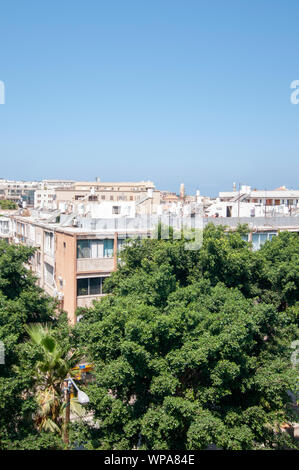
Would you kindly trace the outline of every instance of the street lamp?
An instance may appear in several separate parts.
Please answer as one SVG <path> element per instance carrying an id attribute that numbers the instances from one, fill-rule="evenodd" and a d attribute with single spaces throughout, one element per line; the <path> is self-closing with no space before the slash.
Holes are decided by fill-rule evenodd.
<path id="1" fill-rule="evenodd" d="M 68 445 L 69 443 L 69 438 L 68 427 L 70 420 L 70 389 L 72 384 L 77 391 L 78 402 L 83 405 L 89 403 L 89 398 L 87 394 L 81 390 L 77 386 L 72 378 L 68 378 L 63 382 L 65 383 L 64 392 L 64 397 L 66 405 L 65 416 L 64 428 L 64 432 L 63 439 L 65 444 Z"/>
<path id="2" fill-rule="evenodd" d="M 68 378 L 69 383 L 73 383 L 72 384 L 77 391 L 78 395 L 77 394 L 78 400 L 78 402 L 81 404 L 85 404 L 89 403 L 89 398 L 87 394 L 79 389 L 72 378 Z"/>

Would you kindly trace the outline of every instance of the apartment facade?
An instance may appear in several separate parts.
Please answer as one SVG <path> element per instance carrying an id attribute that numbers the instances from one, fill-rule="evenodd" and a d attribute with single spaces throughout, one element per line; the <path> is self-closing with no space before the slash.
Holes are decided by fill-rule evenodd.
<path id="1" fill-rule="evenodd" d="M 81 217 L 77 214 L 60 214 L 59 211 L 42 214 L 37 211 L 34 215 L 13 215 L 9 218 L 0 219 L 0 237 L 6 238 L 13 243 L 19 243 L 36 248 L 34 256 L 30 259 L 30 268 L 37 276 L 39 285 L 51 296 L 57 298 L 61 308 L 67 312 L 70 322 L 74 324 L 77 320 L 76 311 L 78 307 L 91 307 L 94 301 L 103 297 L 103 287 L 105 280 L 117 267 L 119 253 L 125 240 L 136 237 L 143 238 L 150 237 L 160 221 L 164 225 L 171 225 L 179 232 L 180 228 L 186 226 L 187 219 L 174 215 L 138 216 L 131 218 L 95 218 Z M 249 234 L 245 239 L 252 242 L 254 250 L 259 248 L 268 240 L 283 230 L 299 233 L 299 217 L 281 217 L 277 218 L 265 217 L 237 217 L 223 218 L 203 217 L 203 227 L 210 222 L 217 225 L 225 225 L 229 228 L 236 229 L 239 223 L 249 225 Z M 188 219 L 192 223 L 192 214 Z"/>
<path id="2" fill-rule="evenodd" d="M 56 194 L 55 189 L 37 189 L 34 194 L 34 208 L 45 209 L 53 210 L 57 209 L 56 198 Z"/>
<path id="3" fill-rule="evenodd" d="M 35 191 L 38 187 L 38 183 L 36 182 L 13 181 L 5 180 L 0 180 L 0 199 L 6 199 L 14 202 L 17 204 L 26 203 L 27 206 L 33 207 L 34 203 L 34 195 Z"/>
<path id="4" fill-rule="evenodd" d="M 0 240 L 4 240 L 8 242 L 10 241 L 11 233 L 11 221 L 10 217 L 0 216 Z"/>
<path id="5" fill-rule="evenodd" d="M 90 218 L 86 227 L 76 227 L 69 221 L 70 226 L 64 226 L 59 222 L 48 222 L 18 215 L 11 217 L 11 241 L 17 244 L 19 243 L 37 248 L 30 262 L 30 268 L 37 276 L 39 285 L 51 296 L 58 300 L 61 308 L 66 311 L 71 323 L 76 323 L 76 307 L 90 307 L 94 301 L 103 296 L 103 286 L 105 279 L 117 268 L 117 256 L 125 239 L 135 236 L 147 236 L 144 230 L 136 228 L 130 231 L 120 229 L 116 230 L 112 227 L 99 229 L 93 226 Z"/>
<path id="6" fill-rule="evenodd" d="M 160 191 L 156 190 L 154 185 L 151 181 L 145 182 L 101 182 L 97 181 L 95 182 L 77 182 L 72 187 L 66 188 L 60 188 L 56 190 L 57 207 L 61 209 L 65 208 L 71 203 L 75 201 L 104 202 L 119 202 L 124 201 L 137 203 L 138 204 L 145 200 L 149 200 L 149 203 L 152 208 L 156 205 L 160 204 L 161 195 Z"/>
<path id="7" fill-rule="evenodd" d="M 52 204 L 52 196 L 55 195 L 55 188 L 61 187 L 62 188 L 66 188 L 74 184 L 74 181 L 60 180 L 27 181 L 6 180 L 2 178 L 0 181 L 0 199 L 8 199 L 20 205 L 22 204 L 28 207 L 35 207 L 42 202 L 41 207 L 46 207 L 47 203 Z"/>
<path id="8" fill-rule="evenodd" d="M 279 188 L 272 190 L 261 190 L 253 189 L 249 186 L 242 185 L 239 190 L 232 191 L 226 192 L 219 192 L 219 201 L 240 201 L 248 203 L 259 204 L 265 207 L 285 206 L 291 209 L 297 208 L 299 203 L 299 190 L 290 190 L 283 186 Z"/>

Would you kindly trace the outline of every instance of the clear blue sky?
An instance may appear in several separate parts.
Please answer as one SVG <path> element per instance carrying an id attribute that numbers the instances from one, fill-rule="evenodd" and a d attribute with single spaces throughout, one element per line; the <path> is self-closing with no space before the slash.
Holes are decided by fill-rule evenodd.
<path id="1" fill-rule="evenodd" d="M 151 179 L 161 189 L 179 190 L 179 184 L 184 181 L 188 194 L 199 188 L 203 194 L 215 195 L 220 190 L 230 190 L 233 182 L 250 184 L 254 187 L 270 189 L 282 185 L 299 189 L 299 105 L 290 104 L 290 83 L 299 77 L 299 0 L 135 0 L 70 0 L 20 1 L 2 0 L 0 11 L 0 78 L 6 85 L 6 105 L 0 105 L 0 177 L 26 179 L 61 178 L 92 180 L 99 175 L 103 181 Z"/>

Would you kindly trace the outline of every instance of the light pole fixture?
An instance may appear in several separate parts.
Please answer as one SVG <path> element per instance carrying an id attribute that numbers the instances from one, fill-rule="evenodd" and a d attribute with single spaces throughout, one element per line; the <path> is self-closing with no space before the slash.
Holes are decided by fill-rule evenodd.
<path id="1" fill-rule="evenodd" d="M 68 379 L 69 384 L 71 383 L 77 391 L 78 402 L 81 404 L 85 404 L 89 403 L 89 398 L 87 394 L 78 388 L 78 386 L 77 386 L 72 378 L 68 378 L 67 381 Z"/>
<path id="2" fill-rule="evenodd" d="M 69 436 L 68 427 L 70 420 L 70 389 L 72 384 L 77 391 L 78 402 L 83 405 L 89 403 L 89 398 L 87 394 L 79 389 L 72 378 L 69 377 L 64 380 L 65 385 L 64 390 L 64 396 L 66 408 L 65 409 L 65 417 L 64 428 L 63 439 L 65 444 L 68 445 L 69 443 Z"/>

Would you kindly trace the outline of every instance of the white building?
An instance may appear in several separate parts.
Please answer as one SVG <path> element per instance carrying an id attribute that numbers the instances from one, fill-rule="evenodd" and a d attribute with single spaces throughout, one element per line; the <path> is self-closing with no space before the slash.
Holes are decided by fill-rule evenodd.
<path id="1" fill-rule="evenodd" d="M 0 240 L 3 239 L 9 239 L 9 238 L 11 235 L 12 229 L 12 225 L 11 220 L 9 217 L 1 216 L 0 219 Z"/>
<path id="2" fill-rule="evenodd" d="M 35 191 L 34 196 L 34 208 L 37 209 L 44 209 L 53 210 L 57 209 L 56 198 L 55 189 L 39 189 Z"/>
<path id="3" fill-rule="evenodd" d="M 216 201 L 221 212 L 221 216 L 231 217 L 234 216 L 243 217 L 255 215 L 256 216 L 266 216 L 289 215 L 296 213 L 299 209 L 299 190 L 289 190 L 283 186 L 274 190 L 252 190 L 250 186 L 242 185 L 238 191 L 237 190 L 228 192 L 219 192 L 219 197 Z M 230 214 L 230 211 L 234 213 L 234 215 Z M 224 207 L 224 209 L 220 209 L 220 207 Z M 235 214 L 237 209 L 237 216 Z"/>

